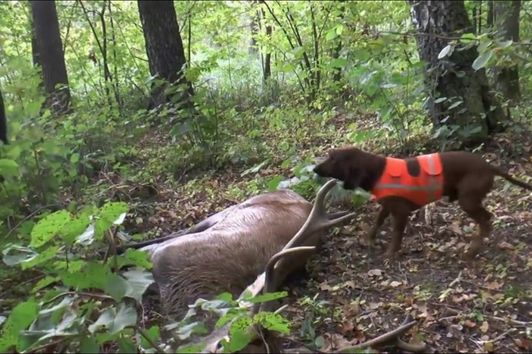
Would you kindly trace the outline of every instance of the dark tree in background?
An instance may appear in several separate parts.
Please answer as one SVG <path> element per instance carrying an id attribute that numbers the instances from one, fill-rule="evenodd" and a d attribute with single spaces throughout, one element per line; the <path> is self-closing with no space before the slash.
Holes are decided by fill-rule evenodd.
<path id="1" fill-rule="evenodd" d="M 493 4 L 492 21 L 499 36 L 505 40 L 511 40 L 515 42 L 519 42 L 519 20 L 521 5 L 521 0 L 515 0 L 511 1 L 495 1 Z M 495 72 L 495 78 L 496 88 L 501 91 L 504 97 L 514 102 L 520 99 L 519 77 L 517 65 L 509 67 L 497 68 Z"/>
<path id="2" fill-rule="evenodd" d="M 70 92 L 68 86 L 68 80 L 64 58 L 55 3 L 54 1 L 30 1 L 32 14 L 33 38 L 32 42 L 35 46 L 33 49 L 34 64 L 41 64 L 44 87 L 47 97 L 45 105 L 51 108 L 54 113 L 59 114 L 65 113 L 69 111 L 70 103 Z"/>
<path id="3" fill-rule="evenodd" d="M 147 54 L 149 62 L 150 74 L 164 80 L 170 84 L 175 86 L 176 90 L 170 90 L 164 85 L 155 85 L 151 94 L 152 99 L 151 106 L 158 106 L 166 102 L 171 101 L 178 103 L 187 103 L 192 92 L 192 87 L 183 74 L 183 70 L 186 64 L 186 60 L 181 37 L 174 7 L 172 0 L 155 1 L 139 0 L 138 7 L 144 35 Z M 175 92 L 172 94 L 166 94 L 170 91 Z M 182 88 L 181 92 L 178 88 Z"/>
<path id="4" fill-rule="evenodd" d="M 476 142 L 483 139 L 489 134 L 502 128 L 500 123 L 506 119 L 506 115 L 496 101 L 490 89 L 484 69 L 476 71 L 471 67 L 478 54 L 475 47 L 463 50 L 456 50 L 449 56 L 438 59 L 440 52 L 448 45 L 452 38 L 460 37 L 464 33 L 473 32 L 472 25 L 467 15 L 463 1 L 447 0 L 409 0 L 413 10 L 413 20 L 418 32 L 416 37 L 420 57 L 426 64 L 425 80 L 429 95 L 429 111 L 435 125 L 439 126 L 443 124 L 460 126 L 463 133 L 461 139 L 465 142 Z"/>
<path id="5" fill-rule="evenodd" d="M 5 109 L 2 94 L 0 91 L 0 141 L 1 141 L 5 144 L 9 143 L 8 142 L 7 135 L 7 124 L 6 120 Z"/>

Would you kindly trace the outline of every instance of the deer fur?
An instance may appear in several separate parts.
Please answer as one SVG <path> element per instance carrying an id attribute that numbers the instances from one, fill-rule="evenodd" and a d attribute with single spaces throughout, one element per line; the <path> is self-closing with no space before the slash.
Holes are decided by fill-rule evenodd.
<path id="1" fill-rule="evenodd" d="M 300 230 L 306 222 L 313 209 L 313 205 L 295 192 L 288 190 L 281 190 L 256 196 L 214 215 L 200 223 L 203 227 L 193 229 L 201 231 L 183 235 L 159 244 L 148 245 L 142 249 L 151 254 L 154 278 L 159 287 L 163 308 L 168 312 L 178 317 L 183 315 L 189 305 L 199 298 L 210 298 L 222 292 L 227 291 L 237 296 L 262 273 L 271 257 L 283 249 Z M 318 246 L 325 229 L 352 216 L 344 213 L 328 216 L 320 212 L 321 226 L 308 228 L 303 240 L 298 246 Z M 277 288 L 291 272 L 304 266 L 309 254 L 308 252 L 286 259 L 281 259 L 276 265 L 275 278 L 271 280 L 272 287 Z"/>

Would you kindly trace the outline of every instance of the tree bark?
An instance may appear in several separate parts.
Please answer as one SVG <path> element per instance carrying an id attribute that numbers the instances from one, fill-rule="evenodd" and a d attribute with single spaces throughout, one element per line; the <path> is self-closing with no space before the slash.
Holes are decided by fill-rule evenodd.
<path id="1" fill-rule="evenodd" d="M 271 52 L 269 51 L 262 53 L 265 51 L 261 51 L 261 57 L 263 73 L 263 84 L 266 85 L 268 80 L 271 76 Z M 257 14 L 260 15 L 259 22 L 259 26 L 260 28 L 261 19 L 264 24 L 264 28 L 266 36 L 270 41 L 272 34 L 272 26 L 266 23 L 266 19 L 264 9 L 261 7 Z"/>
<path id="2" fill-rule="evenodd" d="M 7 122 L 6 120 L 5 109 L 2 94 L 0 91 L 0 139 L 4 144 L 8 144 L 7 133 Z"/>
<path id="3" fill-rule="evenodd" d="M 487 0 L 488 4 L 487 24 L 488 29 L 491 29 L 493 25 L 493 18 L 494 16 L 493 11 L 494 6 L 493 4 L 494 0 Z"/>
<path id="4" fill-rule="evenodd" d="M 491 92 L 484 69 L 476 71 L 471 67 L 478 54 L 475 48 L 454 51 L 451 55 L 438 60 L 440 51 L 448 45 L 452 38 L 460 37 L 461 34 L 474 31 L 466 12 L 463 1 L 445 0 L 440 1 L 430 0 L 409 0 L 413 9 L 413 21 L 418 31 L 416 38 L 421 59 L 426 63 L 425 82 L 429 97 L 428 106 L 431 117 L 435 126 L 447 125 L 452 128 L 457 128 L 458 138 L 465 143 L 471 143 L 481 141 L 493 132 L 502 129 L 500 122 L 506 120 L 506 116 Z"/>
<path id="5" fill-rule="evenodd" d="M 190 96 L 193 94 L 192 87 L 185 77 L 183 73 L 186 64 L 186 60 L 181 37 L 174 7 L 172 0 L 155 1 L 139 0 L 138 7 L 144 35 L 150 71 L 151 75 L 163 80 L 167 83 L 160 85 L 155 85 L 152 89 L 150 106 L 157 106 L 170 101 L 179 104 L 188 105 Z M 168 85 L 176 86 L 171 90 L 167 90 Z M 170 91 L 174 93 L 164 93 Z"/>
<path id="6" fill-rule="evenodd" d="M 521 5 L 521 0 L 513 0 L 511 1 L 498 1 L 494 3 L 494 9 L 493 11 L 495 27 L 499 35 L 505 40 L 511 40 L 515 42 L 519 42 L 519 20 Z M 505 97 L 514 103 L 519 100 L 520 96 L 519 75 L 517 65 L 513 65 L 513 66 L 495 69 L 496 87 Z"/>
<path id="7" fill-rule="evenodd" d="M 36 46 L 32 49 L 34 62 L 41 65 L 44 86 L 47 97 L 45 104 L 48 107 L 56 114 L 62 114 L 67 113 L 70 109 L 70 92 L 68 86 L 68 80 L 59 28 L 57 13 L 54 1 L 38 1 L 30 1 L 31 7 L 34 38 L 31 43 Z"/>

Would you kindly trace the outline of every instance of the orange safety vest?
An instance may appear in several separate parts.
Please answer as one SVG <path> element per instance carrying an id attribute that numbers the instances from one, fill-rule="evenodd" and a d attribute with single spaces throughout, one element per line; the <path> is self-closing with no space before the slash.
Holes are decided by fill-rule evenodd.
<path id="1" fill-rule="evenodd" d="M 441 198 L 443 191 L 443 170 L 439 153 L 421 155 L 416 157 L 420 167 L 420 172 L 418 176 L 413 176 L 409 174 L 406 161 L 402 159 L 390 158 L 386 158 L 386 163 L 385 168 L 380 178 L 371 192 L 375 200 L 379 200 L 386 197 L 393 196 L 404 198 L 420 206 L 428 204 Z"/>

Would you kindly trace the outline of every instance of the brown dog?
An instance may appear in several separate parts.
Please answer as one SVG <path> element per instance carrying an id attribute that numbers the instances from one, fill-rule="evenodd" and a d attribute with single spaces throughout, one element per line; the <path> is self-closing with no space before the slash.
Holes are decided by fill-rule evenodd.
<path id="1" fill-rule="evenodd" d="M 482 239 L 489 236 L 491 229 L 490 219 L 492 215 L 482 206 L 482 201 L 492 188 L 494 176 L 500 176 L 521 187 L 532 190 L 532 186 L 517 180 L 498 168 L 489 164 L 477 155 L 463 151 L 446 152 L 403 159 L 393 159 L 365 152 L 353 147 L 329 150 L 327 159 L 316 166 L 313 171 L 323 177 L 332 177 L 343 181 L 345 189 L 354 189 L 358 187 L 372 193 L 382 207 L 379 213 L 375 224 L 368 234 L 369 245 L 373 245 L 378 229 L 390 213 L 393 218 L 393 232 L 392 241 L 385 255 L 392 258 L 400 248 L 403 233 L 411 212 L 444 196 L 448 196 L 451 202 L 457 200 L 464 211 L 479 224 L 480 230 L 479 234 L 473 238 L 465 255 L 468 258 L 473 257 L 482 246 Z"/>

